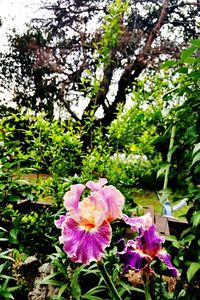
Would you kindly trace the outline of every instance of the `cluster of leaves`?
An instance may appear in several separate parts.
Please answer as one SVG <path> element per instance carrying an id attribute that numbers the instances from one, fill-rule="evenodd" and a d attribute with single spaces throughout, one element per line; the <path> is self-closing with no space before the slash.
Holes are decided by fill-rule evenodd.
<path id="1" fill-rule="evenodd" d="M 39 173 L 43 172 L 53 174 L 55 173 L 62 176 L 73 174 L 78 170 L 79 158 L 81 154 L 81 142 L 78 133 L 76 134 L 70 122 L 66 123 L 57 121 L 50 122 L 42 113 L 40 116 L 36 117 L 30 113 L 24 114 L 19 113 L 15 114 L 11 114 L 10 116 L 2 118 L 1 123 L 2 128 L 6 131 L 10 130 L 12 133 L 12 138 L 15 142 L 16 145 L 15 150 L 15 154 L 23 167 L 31 167 L 36 169 Z"/>
<path id="2" fill-rule="evenodd" d="M 183 299 L 196 299 L 199 295 L 200 281 L 199 283 L 200 261 L 200 254 L 199 250 L 200 242 L 200 216 L 199 212 L 200 208 L 200 195 L 199 190 L 200 184 L 199 180 L 200 172 L 199 161 L 200 163 L 200 137 L 199 133 L 200 117 L 200 92 L 199 88 L 200 68 L 200 60 L 198 55 L 200 47 L 200 40 L 193 40 L 190 47 L 183 51 L 179 61 L 167 61 L 164 65 L 164 67 L 174 66 L 174 71 L 178 78 L 178 86 L 174 92 L 176 97 L 180 98 L 181 102 L 179 106 L 173 109 L 176 116 L 176 132 L 175 145 L 172 162 L 172 167 L 176 169 L 176 173 L 180 180 L 184 180 L 184 191 L 185 196 L 188 200 L 188 204 L 191 206 L 187 213 L 186 217 L 188 222 L 188 228 L 183 231 L 179 239 L 173 236 L 168 238 L 173 242 L 173 253 L 176 253 L 175 258 L 176 265 L 182 268 L 182 282 L 185 282 L 185 288 L 181 285 L 177 290 L 177 294 L 182 295 Z"/>

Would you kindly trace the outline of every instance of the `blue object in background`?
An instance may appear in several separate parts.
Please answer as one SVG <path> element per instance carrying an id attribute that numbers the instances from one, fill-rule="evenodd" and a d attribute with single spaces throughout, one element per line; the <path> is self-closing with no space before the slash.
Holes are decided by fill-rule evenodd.
<path id="1" fill-rule="evenodd" d="M 171 205 L 169 200 L 167 199 L 165 203 L 163 205 L 163 214 L 166 216 L 172 216 L 172 210 Z"/>

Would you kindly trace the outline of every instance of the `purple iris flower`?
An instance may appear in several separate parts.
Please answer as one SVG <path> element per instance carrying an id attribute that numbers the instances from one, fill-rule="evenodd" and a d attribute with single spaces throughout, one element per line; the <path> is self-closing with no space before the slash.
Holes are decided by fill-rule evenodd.
<path id="1" fill-rule="evenodd" d="M 172 265 L 170 256 L 165 250 L 162 246 L 164 241 L 164 237 L 159 236 L 158 232 L 156 231 L 156 227 L 153 223 L 149 228 L 145 229 L 141 227 L 139 230 L 139 234 L 135 241 L 130 240 L 126 243 L 124 239 L 120 240 L 118 243 L 118 255 L 120 259 L 124 265 L 124 270 L 126 271 L 131 268 L 136 271 L 145 270 L 145 268 L 149 268 L 149 264 L 156 258 L 160 259 L 166 265 L 169 270 L 170 276 L 175 277 L 180 275 L 177 269 Z"/>
<path id="2" fill-rule="evenodd" d="M 98 182 L 88 181 L 86 185 L 80 184 L 72 185 L 69 191 L 64 195 L 64 205 L 68 212 L 65 216 L 61 215 L 59 220 L 55 221 L 56 227 L 61 229 L 60 242 L 64 244 L 64 250 L 68 255 L 72 261 L 88 264 L 92 261 L 99 261 L 105 253 L 105 249 L 110 243 L 112 234 L 112 230 L 110 224 L 113 220 L 120 219 L 122 218 L 122 209 L 124 202 L 124 197 L 113 185 L 106 186 L 107 180 L 101 177 Z M 81 196 L 86 187 L 90 189 L 91 192 L 89 196 L 81 200 Z"/>

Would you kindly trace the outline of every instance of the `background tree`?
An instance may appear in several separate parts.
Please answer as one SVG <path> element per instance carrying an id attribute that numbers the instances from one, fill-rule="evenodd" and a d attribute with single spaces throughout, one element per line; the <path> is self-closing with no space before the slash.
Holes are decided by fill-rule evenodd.
<path id="1" fill-rule="evenodd" d="M 70 115 L 75 121 L 81 121 L 82 126 L 87 124 L 88 116 L 93 116 L 92 128 L 100 124 L 105 128 L 115 119 L 119 103 L 124 106 L 133 86 L 137 84 L 137 79 L 146 68 L 151 67 L 155 68 L 158 63 L 168 56 L 178 57 L 180 49 L 185 46 L 186 41 L 197 34 L 196 18 L 199 8 L 198 3 L 178 0 L 148 1 L 135 0 L 127 2 L 118 0 L 114 1 L 94 1 L 60 0 L 51 5 L 44 5 L 43 9 L 47 10 L 47 18 L 34 21 L 29 31 L 23 37 L 17 36 L 12 39 L 11 53 L 3 57 L 1 71 L 4 80 L 14 81 L 14 94 L 13 99 L 19 107 L 30 107 L 36 111 L 45 110 L 49 117 L 53 117 L 55 108 L 60 111 Z M 76 106 L 82 109 L 82 114 L 76 114 Z M 85 131 L 89 132 L 87 126 Z"/>

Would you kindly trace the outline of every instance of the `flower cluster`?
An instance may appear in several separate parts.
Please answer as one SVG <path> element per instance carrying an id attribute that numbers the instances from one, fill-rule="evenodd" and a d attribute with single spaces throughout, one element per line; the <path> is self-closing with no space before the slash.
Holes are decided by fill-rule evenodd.
<path id="1" fill-rule="evenodd" d="M 131 218 L 123 214 L 123 218 L 126 223 L 130 225 L 132 229 L 138 231 L 138 235 L 134 241 L 130 240 L 126 243 L 124 239 L 121 239 L 118 243 L 118 255 L 123 263 L 124 265 L 124 270 L 126 271 L 130 268 L 138 271 L 147 269 L 151 271 L 151 269 L 149 266 L 152 261 L 156 258 L 160 259 L 167 267 L 169 271 L 169 276 L 176 277 L 180 275 L 177 269 L 172 265 L 170 256 L 162 246 L 165 240 L 164 237 L 160 236 L 156 230 L 155 224 L 152 224 L 152 219 L 149 212 L 147 214 L 141 217 Z"/>
<path id="2" fill-rule="evenodd" d="M 124 270 L 131 268 L 137 271 L 144 270 L 151 270 L 150 264 L 156 257 L 166 264 L 172 277 L 180 276 L 178 270 L 172 266 L 170 255 L 161 247 L 165 239 L 159 235 L 149 213 L 141 217 L 135 217 L 131 218 L 126 215 L 122 214 L 122 210 L 124 203 L 124 197 L 114 186 L 106 185 L 107 180 L 101 177 L 98 182 L 88 181 L 86 185 L 80 184 L 72 185 L 70 191 L 66 192 L 64 199 L 64 205 L 68 212 L 60 217 L 55 223 L 56 227 L 61 229 L 60 242 L 64 244 L 64 250 L 68 255 L 72 261 L 88 264 L 92 261 L 99 261 L 105 253 L 105 248 L 110 245 L 112 235 L 112 231 L 110 223 L 114 220 L 121 219 L 127 224 L 131 226 L 131 229 L 138 232 L 138 235 L 134 241 L 130 239 L 127 243 L 123 238 L 118 243 L 118 255 L 124 265 Z M 81 197 L 87 187 L 90 192 L 89 196 Z"/>

